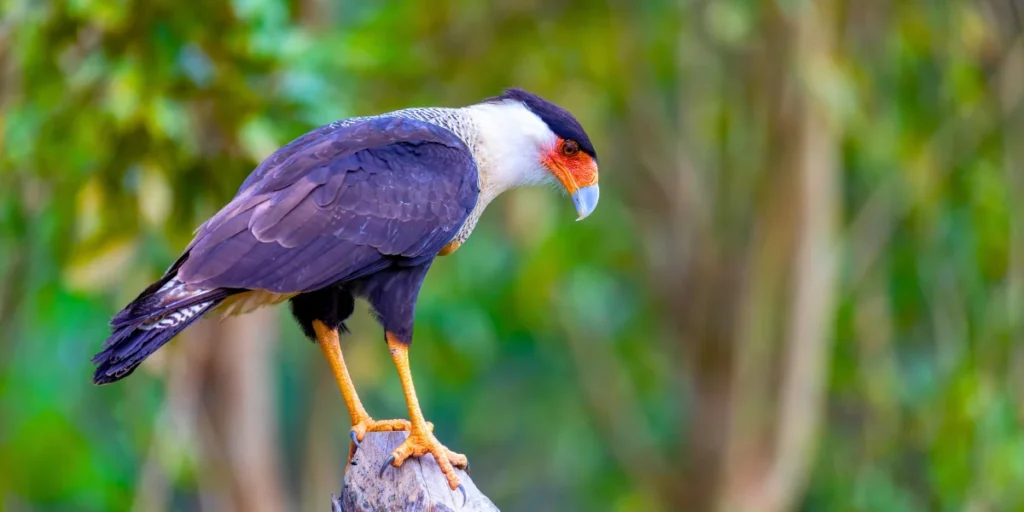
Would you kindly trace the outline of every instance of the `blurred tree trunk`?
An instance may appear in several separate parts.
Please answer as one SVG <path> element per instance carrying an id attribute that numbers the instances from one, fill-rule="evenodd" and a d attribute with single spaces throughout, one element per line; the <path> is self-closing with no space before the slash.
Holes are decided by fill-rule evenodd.
<path id="1" fill-rule="evenodd" d="M 662 241 L 649 247 L 652 287 L 665 305 L 679 344 L 675 351 L 690 378 L 689 391 L 693 399 L 678 458 L 682 481 L 661 486 L 670 509 L 782 511 L 794 507 L 805 487 L 823 407 L 835 286 L 836 228 L 839 205 L 836 134 L 820 87 L 831 70 L 835 20 L 827 2 L 801 4 L 783 12 L 767 6 L 762 15 L 761 31 L 745 58 L 731 59 L 720 75 L 721 89 L 680 91 L 680 119 L 667 120 L 649 98 L 631 97 L 628 130 L 635 134 L 634 147 L 645 173 L 635 183 L 636 202 L 650 241 Z M 758 158 L 731 154 L 717 155 L 701 163 L 713 167 L 702 173 L 694 155 L 664 149 L 687 146 L 650 133 L 682 133 L 669 127 L 686 126 L 685 117 L 693 105 L 737 92 L 734 99 L 716 106 L 735 123 L 756 123 Z M 690 59 L 721 60 L 721 55 L 699 55 L 686 35 L 680 51 Z"/>
<path id="2" fill-rule="evenodd" d="M 166 364 L 167 399 L 155 425 L 151 450 L 141 474 L 133 510 L 147 511 L 171 509 L 171 479 L 167 474 L 168 468 L 173 474 L 185 460 L 191 460 L 198 475 L 198 505 L 201 510 L 221 509 L 255 511 L 290 510 L 281 473 L 280 446 L 273 383 L 272 358 L 277 329 L 277 317 L 272 310 L 261 310 L 250 314 L 221 321 L 215 317 L 202 320 L 189 328 L 181 337 L 175 350 L 161 353 L 150 364 Z"/>
<path id="3" fill-rule="evenodd" d="M 831 72 L 833 25 L 829 1 L 803 5 L 789 20 L 777 15 L 770 17 L 769 36 L 789 59 L 775 97 L 766 96 L 769 128 L 769 166 L 765 187 L 769 197 L 765 208 L 758 214 L 748 271 L 751 278 L 742 315 L 751 320 L 743 323 L 750 328 L 736 339 L 734 383 L 724 489 L 719 503 L 727 510 L 779 511 L 792 509 L 805 487 L 823 407 L 835 291 L 836 225 L 839 208 L 837 164 L 837 136 L 830 121 L 820 78 Z M 782 323 L 777 330 L 771 329 L 772 318 Z"/>
<path id="4" fill-rule="evenodd" d="M 1012 325 L 1014 346 L 1012 368 L 1007 384 L 1012 389 L 1018 390 L 1018 409 L 1024 418 L 1024 399 L 1019 390 L 1024 389 L 1024 335 L 1024 259 L 1024 202 L 1014 199 L 1024 197 L 1024 147 L 1019 143 L 1024 135 L 1024 117 L 1021 106 L 1024 95 L 1024 39 L 1020 34 L 1019 20 L 1014 16 L 1005 16 L 1003 44 L 1007 47 L 1005 60 L 998 85 L 1000 104 L 1003 117 L 1003 159 L 1007 178 L 1010 210 L 1009 222 L 1010 232 L 1008 266 L 1007 313 Z"/>
<path id="5" fill-rule="evenodd" d="M 347 432 L 348 418 L 335 380 L 321 357 L 314 357 L 310 367 L 311 405 L 306 423 L 302 477 L 300 492 L 300 504 L 301 510 L 313 512 L 324 509 L 325 497 L 339 493 L 345 469 L 341 464 L 347 456 L 348 442 Z M 319 356 L 319 350 L 315 350 L 315 356 Z"/>
<path id="6" fill-rule="evenodd" d="M 159 512 L 171 509 L 174 475 L 187 463 L 204 467 L 211 456 L 210 452 L 197 453 L 198 439 L 207 419 L 201 414 L 200 398 L 204 388 L 204 365 L 209 359 L 210 337 L 206 331 L 206 322 L 200 322 L 179 336 L 175 347 L 154 354 L 141 368 L 154 367 L 161 369 L 165 374 L 166 397 L 160 411 L 156 416 L 146 461 L 141 470 L 131 510 L 139 512 Z M 203 479 L 198 480 L 198 500 L 201 505 L 218 502 L 219 475 L 206 470 Z M 215 508 L 202 505 L 202 509 Z"/>
<path id="7" fill-rule="evenodd" d="M 273 364 L 278 318 L 274 310 L 264 309 L 239 317 L 233 317 L 220 322 L 208 322 L 205 342 L 212 345 L 203 396 L 212 431 L 210 436 L 204 436 L 204 451 L 221 454 L 221 469 L 226 476 L 231 502 L 230 510 L 274 511 L 291 509 L 280 473 L 282 466 L 278 451 L 281 445 L 278 429 Z M 204 469 L 214 470 L 216 463 Z"/>

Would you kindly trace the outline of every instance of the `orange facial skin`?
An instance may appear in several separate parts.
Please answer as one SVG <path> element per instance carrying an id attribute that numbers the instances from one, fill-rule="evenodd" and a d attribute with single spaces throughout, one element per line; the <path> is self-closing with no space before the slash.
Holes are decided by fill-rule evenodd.
<path id="1" fill-rule="evenodd" d="M 572 194 L 581 188 L 598 184 L 598 169 L 597 162 L 589 155 L 579 149 L 575 142 L 559 138 L 543 159 L 543 163 L 562 184 L 568 193 Z"/>

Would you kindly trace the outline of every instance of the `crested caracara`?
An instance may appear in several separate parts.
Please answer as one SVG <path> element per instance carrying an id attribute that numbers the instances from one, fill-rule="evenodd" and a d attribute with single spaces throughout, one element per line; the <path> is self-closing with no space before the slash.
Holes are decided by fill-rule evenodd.
<path id="1" fill-rule="evenodd" d="M 351 416 L 353 451 L 368 431 L 409 430 L 409 436 L 392 454 L 388 462 L 396 467 L 408 458 L 432 453 L 454 491 L 461 484 L 452 466 L 466 466 L 466 456 L 449 451 L 434 436 L 419 407 L 409 366 L 408 349 L 412 340 L 414 311 L 420 287 L 435 257 L 454 253 L 467 239 L 485 208 L 500 193 L 519 186 L 557 182 L 570 194 L 580 220 L 592 213 L 598 202 L 598 165 L 594 147 L 578 121 L 567 110 L 522 89 L 509 89 L 501 95 L 463 108 L 412 108 L 379 115 L 342 120 L 313 130 L 276 151 L 251 173 L 232 200 L 197 230 L 196 236 L 166 273 L 111 319 L 112 333 L 97 356 L 94 383 L 107 384 L 126 377 L 146 358 L 191 323 L 213 310 L 235 315 L 287 300 L 304 333 L 319 344 L 336 378 Z M 346 368 L 338 339 L 357 297 L 367 300 L 382 327 L 407 400 L 409 420 L 373 420 L 362 406 Z"/>

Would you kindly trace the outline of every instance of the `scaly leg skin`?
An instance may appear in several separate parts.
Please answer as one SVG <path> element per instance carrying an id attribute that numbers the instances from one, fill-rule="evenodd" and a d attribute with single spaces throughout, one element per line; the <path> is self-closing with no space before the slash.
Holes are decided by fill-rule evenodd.
<path id="1" fill-rule="evenodd" d="M 453 452 L 441 444 L 433 434 L 422 414 L 414 388 L 408 358 L 408 345 L 398 340 L 388 331 L 386 337 L 390 352 L 398 372 L 408 406 L 411 423 L 410 433 L 406 440 L 393 451 L 380 470 L 381 476 L 388 465 L 397 467 L 410 457 L 419 457 L 428 453 L 433 455 L 452 490 L 461 490 L 465 501 L 465 492 L 453 467 L 465 469 L 468 465 L 468 460 L 465 455 Z"/>
<path id="2" fill-rule="evenodd" d="M 369 416 L 362 405 L 346 367 L 342 354 L 337 330 L 328 328 L 325 324 L 317 320 L 312 323 L 320 347 L 331 367 L 350 415 L 352 427 L 350 431 L 351 442 L 349 458 L 350 461 L 367 432 L 388 431 L 401 431 L 410 430 L 410 421 L 400 419 L 376 421 Z M 432 429 L 432 425 L 427 426 Z"/>

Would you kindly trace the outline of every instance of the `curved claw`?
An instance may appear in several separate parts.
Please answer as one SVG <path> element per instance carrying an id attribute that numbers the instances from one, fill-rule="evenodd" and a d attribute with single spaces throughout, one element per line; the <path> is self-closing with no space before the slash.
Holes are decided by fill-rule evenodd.
<path id="1" fill-rule="evenodd" d="M 464 471 L 468 474 L 470 474 L 470 463 L 468 459 L 468 457 L 464 469 Z"/>
<path id="2" fill-rule="evenodd" d="M 357 448 L 361 447 L 361 443 L 358 439 L 358 438 L 357 434 L 355 430 L 350 430 L 350 437 L 351 441 Z"/>
<path id="3" fill-rule="evenodd" d="M 381 478 L 383 474 L 387 467 L 391 466 L 396 457 L 392 453 L 384 462 L 379 471 L 378 477 Z"/>
<path id="4" fill-rule="evenodd" d="M 463 500 L 462 505 L 463 506 L 465 506 L 467 499 L 467 495 L 463 484 L 461 483 L 460 482 L 457 489 L 461 492 Z"/>

